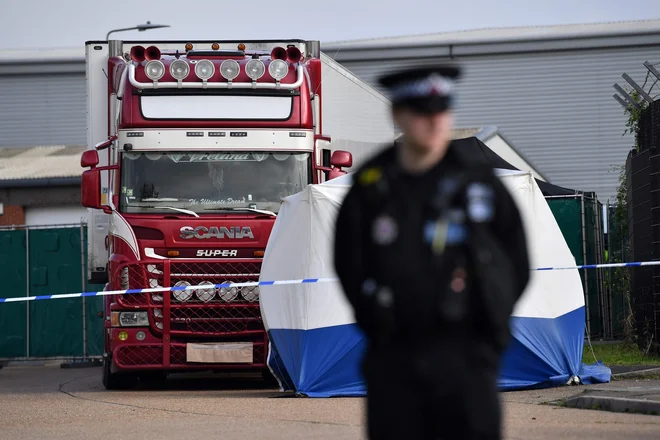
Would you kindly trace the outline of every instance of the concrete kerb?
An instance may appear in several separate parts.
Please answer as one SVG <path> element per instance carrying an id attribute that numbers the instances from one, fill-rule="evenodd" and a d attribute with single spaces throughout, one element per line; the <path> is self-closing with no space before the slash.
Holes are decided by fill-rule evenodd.
<path id="1" fill-rule="evenodd" d="M 611 374 L 614 379 L 619 377 L 624 378 L 632 376 L 638 376 L 651 375 L 660 374 L 660 367 L 654 367 L 650 368 L 641 370 L 636 370 L 625 372 L 615 374 Z"/>
<path id="2" fill-rule="evenodd" d="M 599 388 L 585 389 L 579 394 L 568 398 L 562 402 L 554 402 L 559 405 L 573 408 L 599 410 L 627 413 L 639 413 L 651 415 L 660 415 L 660 389 L 652 385 L 645 390 L 642 386 L 634 389 L 606 388 Z M 660 374 L 660 367 L 653 366 L 645 369 L 628 371 L 611 375 L 614 381 L 621 380 L 625 381 L 638 380 L 645 381 Z M 646 392 L 652 397 L 648 399 L 638 396 L 640 392 Z"/>
<path id="3" fill-rule="evenodd" d="M 660 402 L 656 401 L 641 399 L 636 399 L 606 396 L 590 395 L 589 391 L 585 391 L 581 394 L 570 398 L 564 402 L 564 406 L 574 408 L 598 410 L 603 410 L 615 412 L 632 413 L 640 413 L 652 415 L 660 415 Z"/>

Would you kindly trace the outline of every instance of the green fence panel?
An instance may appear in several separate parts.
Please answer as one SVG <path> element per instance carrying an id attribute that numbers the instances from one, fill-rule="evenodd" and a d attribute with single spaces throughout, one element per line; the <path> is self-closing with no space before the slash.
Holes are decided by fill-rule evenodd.
<path id="1" fill-rule="evenodd" d="M 103 352 L 104 320 L 105 322 L 104 305 L 104 297 L 87 297 L 85 306 L 86 314 L 87 356 L 101 356 Z M 105 286 L 100 284 L 88 284 L 86 291 L 102 291 Z M 98 316 L 99 311 L 103 313 L 102 317 Z"/>
<path id="2" fill-rule="evenodd" d="M 101 356 L 103 353 L 103 344 L 105 315 L 104 311 L 105 301 L 105 297 L 85 297 L 86 323 L 86 337 L 87 343 L 86 347 L 88 356 Z M 85 257 L 84 261 L 85 267 L 85 279 L 87 279 L 87 262 L 88 264 L 87 251 L 88 229 L 84 228 L 84 247 Z M 105 286 L 102 284 L 91 284 L 86 281 L 86 287 L 85 291 L 89 292 L 98 291 L 103 291 Z M 99 312 L 103 313 L 101 317 L 98 316 Z"/>
<path id="3" fill-rule="evenodd" d="M 599 261 L 597 241 L 598 229 L 598 205 L 590 200 L 585 200 L 585 229 L 583 234 L 582 221 L 582 202 L 580 198 L 569 197 L 565 198 L 550 198 L 546 199 L 570 250 L 576 261 L 576 265 L 595 264 Z M 597 272 L 593 269 L 579 270 L 583 286 L 585 285 L 585 276 L 587 281 L 586 286 L 589 309 L 589 318 L 592 335 L 602 334 L 603 330 L 601 313 L 600 294 L 600 285 Z M 586 260 L 583 245 L 583 236 L 586 243 Z"/>
<path id="4" fill-rule="evenodd" d="M 83 278 L 84 272 L 84 249 L 81 245 L 81 229 L 77 227 L 69 228 L 35 229 L 29 231 L 30 279 L 31 296 L 82 292 L 86 283 Z M 81 298 L 37 301 L 30 303 L 30 355 L 36 357 L 83 356 L 83 322 Z"/>
<path id="5" fill-rule="evenodd" d="M 101 356 L 103 351 L 104 314 L 99 315 L 104 309 L 104 297 L 77 298 L 33 301 L 28 303 L 0 304 L 0 358 L 42 357 L 60 357 Z M 103 291 L 104 285 L 87 283 L 87 228 L 73 227 L 21 230 L 0 230 L 0 272 L 9 287 L 1 296 L 15 297 L 96 291 Z M 26 240 L 29 244 L 29 268 L 26 248 Z M 85 329 L 83 329 L 83 307 L 85 311 Z M 86 354 L 82 348 L 86 338 Z M 83 242 L 81 243 L 81 229 L 83 233 Z"/>
<path id="6" fill-rule="evenodd" d="M 579 203 L 576 199 L 568 198 L 554 198 L 552 199 L 547 199 L 548 204 L 571 252 L 576 260 L 577 265 L 583 265 L 584 261 L 582 249 L 582 237 L 581 214 L 581 208 Z"/>
<path id="7" fill-rule="evenodd" d="M 608 269 L 608 281 L 611 287 L 611 301 L 613 334 L 615 338 L 620 338 L 624 336 L 624 323 L 626 316 L 626 305 L 624 287 L 622 280 L 622 275 L 631 269 L 625 268 L 618 268 L 616 269 Z M 623 219 L 618 219 L 616 215 L 616 207 L 610 207 L 608 214 L 609 249 L 610 262 L 629 262 L 627 239 L 625 232 L 626 228 L 626 224 L 620 224 L 621 221 L 627 221 L 627 212 Z"/>
<path id="8" fill-rule="evenodd" d="M 5 288 L 1 290 L 0 297 L 27 297 L 26 270 L 27 265 L 26 258 L 25 230 L 0 230 L 0 271 Z M 27 356 L 27 307 L 26 302 L 20 303 L 6 303 L 0 304 L 0 358 L 14 358 Z"/>
<path id="9" fill-rule="evenodd" d="M 587 281 L 591 335 L 603 335 L 603 327 L 601 285 L 599 281 L 600 269 L 588 269 L 580 272 L 584 283 L 585 276 Z M 600 251 L 597 245 L 599 230 L 597 223 L 599 218 L 597 210 L 599 205 L 592 200 L 587 199 L 584 204 L 585 216 L 586 264 L 596 264 L 600 263 L 601 259 L 598 254 Z M 576 203 L 581 203 L 577 199 Z"/>

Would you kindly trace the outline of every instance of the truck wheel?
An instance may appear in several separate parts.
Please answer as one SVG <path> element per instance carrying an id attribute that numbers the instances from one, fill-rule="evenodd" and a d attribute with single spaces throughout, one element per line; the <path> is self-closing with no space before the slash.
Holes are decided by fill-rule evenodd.
<path id="1" fill-rule="evenodd" d="M 121 390 L 134 388 L 138 382 L 138 376 L 134 374 L 120 374 L 111 372 L 111 361 L 106 358 L 103 363 L 102 383 L 107 390 Z"/>

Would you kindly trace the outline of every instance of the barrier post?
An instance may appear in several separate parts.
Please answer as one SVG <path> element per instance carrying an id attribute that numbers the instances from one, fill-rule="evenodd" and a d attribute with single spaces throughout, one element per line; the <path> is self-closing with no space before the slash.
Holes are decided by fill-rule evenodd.
<path id="1" fill-rule="evenodd" d="M 84 232 L 83 223 L 81 220 L 80 227 L 80 239 L 81 271 L 81 291 L 85 291 L 86 272 L 85 255 L 84 242 L 85 244 L 85 236 Z M 86 313 L 86 301 L 85 297 L 82 297 L 82 304 L 83 344 L 83 359 L 87 360 L 88 356 L 87 349 L 87 336 Z"/>
<path id="2" fill-rule="evenodd" d="M 25 236 L 26 258 L 26 297 L 30 297 L 31 288 L 30 287 L 30 275 L 31 271 L 30 262 L 30 253 L 29 232 L 29 228 L 26 224 L 25 229 Z M 26 304 L 26 358 L 30 359 L 30 337 L 31 339 L 30 330 L 30 304 L 29 300 Z"/>

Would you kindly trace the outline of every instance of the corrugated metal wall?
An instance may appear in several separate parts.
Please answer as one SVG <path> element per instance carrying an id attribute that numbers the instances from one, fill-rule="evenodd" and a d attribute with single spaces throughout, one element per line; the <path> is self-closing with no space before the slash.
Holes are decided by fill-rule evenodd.
<path id="1" fill-rule="evenodd" d="M 0 75 L 0 146 L 5 147 L 45 145 L 86 145 L 86 114 L 85 77 L 84 73 L 49 73 L 47 74 L 17 75 Z"/>
<path id="2" fill-rule="evenodd" d="M 621 137 L 626 127 L 622 107 L 613 98 L 613 83 L 626 84 L 620 75 L 625 72 L 642 83 L 647 72 L 642 64 L 645 60 L 660 62 L 660 44 L 654 47 L 620 48 L 464 57 L 461 61 L 467 70 L 461 84 L 457 115 L 457 125 L 465 127 L 497 125 L 502 134 L 555 184 L 588 191 L 596 191 L 602 201 L 614 197 L 618 174 L 613 167 L 622 165 L 633 142 L 632 136 Z M 83 72 L 36 75 L 0 75 L 0 146 L 32 146 L 40 144 L 85 144 L 85 81 Z M 376 74 L 390 68 L 429 62 L 421 59 L 396 60 L 395 66 L 388 60 L 368 62 L 342 61 L 342 51 L 328 53 L 358 76 L 374 85 Z"/>
<path id="3" fill-rule="evenodd" d="M 615 198 L 619 172 L 612 169 L 624 165 L 627 153 L 634 143 L 632 135 L 622 136 L 626 127 L 622 108 L 611 96 L 616 92 L 612 87 L 613 83 L 627 84 L 620 76 L 626 72 L 636 81 L 642 84 L 647 72 L 642 63 L 647 60 L 653 63 L 660 61 L 660 43 L 657 47 L 635 48 L 623 48 L 465 57 L 459 60 L 466 69 L 459 91 L 456 125 L 464 127 L 497 125 L 501 134 L 555 184 L 587 191 L 596 191 L 602 201 Z M 341 50 L 335 58 L 358 76 L 374 85 L 378 73 L 387 69 L 430 62 L 428 59 L 385 61 L 360 62 L 342 61 Z"/>

